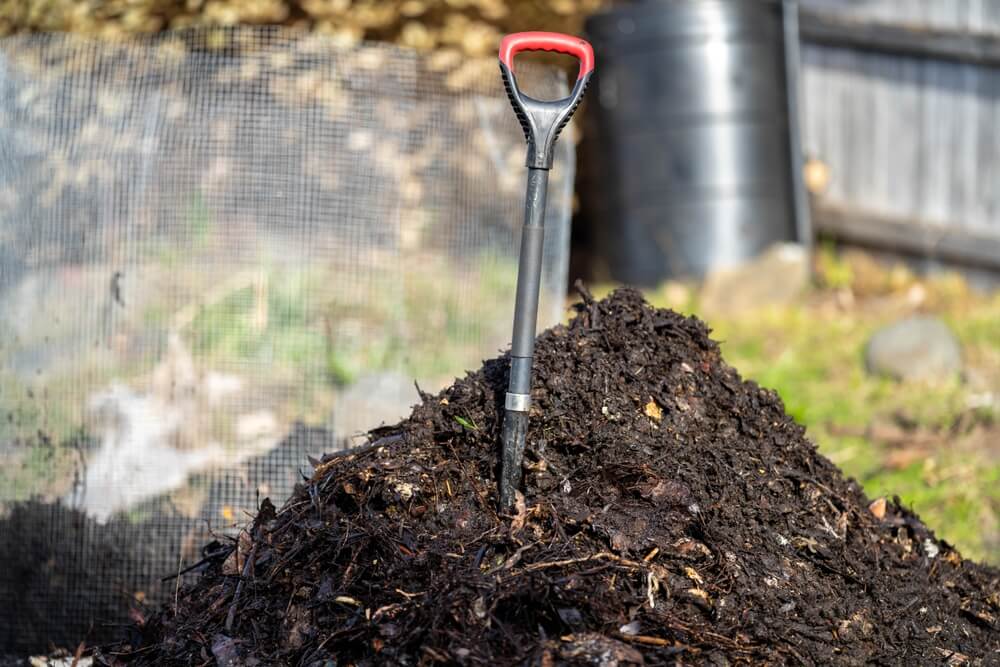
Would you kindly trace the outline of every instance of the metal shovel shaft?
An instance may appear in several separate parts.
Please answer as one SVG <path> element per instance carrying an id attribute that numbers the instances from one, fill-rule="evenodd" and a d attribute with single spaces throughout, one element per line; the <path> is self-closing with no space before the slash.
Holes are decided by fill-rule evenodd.
<path id="1" fill-rule="evenodd" d="M 530 404 L 531 376 L 542 264 L 545 212 L 549 169 L 553 166 L 553 147 L 560 133 L 580 103 L 594 67 L 594 51 L 585 40 L 567 35 L 542 32 L 524 32 L 508 35 L 502 39 L 499 52 L 499 63 L 505 90 L 524 132 L 527 144 L 526 164 L 528 171 L 524 226 L 522 230 L 512 341 L 510 375 L 505 401 L 499 492 L 500 507 L 505 510 L 512 506 L 522 477 L 522 463 L 526 442 Z M 550 51 L 571 55 L 579 61 L 578 77 L 568 97 L 550 101 L 537 100 L 521 92 L 513 69 L 515 55 L 523 51 Z"/>
<path id="2" fill-rule="evenodd" d="M 547 195 L 548 173 L 546 169 L 528 168 L 525 210 L 525 220 L 522 231 L 512 338 L 510 377 L 505 402 L 500 488 L 500 505 L 505 508 L 513 504 L 515 491 L 521 481 L 521 469 L 525 445 L 530 404 L 531 375 L 541 276 L 544 236 L 544 219 Z"/>

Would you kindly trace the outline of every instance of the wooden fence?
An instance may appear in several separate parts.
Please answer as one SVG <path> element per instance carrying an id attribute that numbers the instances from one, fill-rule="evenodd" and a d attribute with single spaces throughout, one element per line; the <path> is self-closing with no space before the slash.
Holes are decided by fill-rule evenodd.
<path id="1" fill-rule="evenodd" d="M 800 7 L 802 134 L 805 153 L 829 165 L 830 183 L 813 216 L 816 228 L 848 240 L 907 251 L 917 255 L 1000 270 L 1000 0 L 800 0 Z"/>

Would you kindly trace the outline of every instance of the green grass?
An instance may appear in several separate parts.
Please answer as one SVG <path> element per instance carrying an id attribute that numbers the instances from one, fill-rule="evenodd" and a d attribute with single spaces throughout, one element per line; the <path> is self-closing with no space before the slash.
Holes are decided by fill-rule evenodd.
<path id="1" fill-rule="evenodd" d="M 484 258 L 469 263 L 472 269 L 450 266 L 442 260 L 423 258 L 400 272 L 395 266 L 385 279 L 373 278 L 365 285 L 344 284 L 354 278 L 323 267 L 267 271 L 263 291 L 248 284 L 201 308 L 186 330 L 195 358 L 206 365 L 220 368 L 267 364 L 274 375 L 306 388 L 324 384 L 334 388 L 348 386 L 364 374 L 393 371 L 434 385 L 478 364 L 483 340 L 494 340 L 499 347 L 509 326 L 506 320 L 515 280 L 514 265 Z M 258 322 L 262 298 L 266 298 L 266 323 Z M 299 412 L 316 412 L 313 407 L 298 405 Z"/>

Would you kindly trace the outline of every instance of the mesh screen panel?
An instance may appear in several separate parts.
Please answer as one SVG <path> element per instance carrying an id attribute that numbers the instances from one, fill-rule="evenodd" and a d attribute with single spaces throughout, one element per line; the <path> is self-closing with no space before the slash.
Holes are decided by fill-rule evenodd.
<path id="1" fill-rule="evenodd" d="M 212 553 L 211 540 L 229 540 L 265 495 L 280 505 L 308 465 L 307 456 L 362 441 L 361 432 L 406 415 L 421 389 L 434 391 L 509 343 L 525 172 L 523 138 L 496 72 L 480 75 L 383 44 L 342 48 L 322 37 L 267 28 L 182 31 L 109 44 L 67 35 L 16 36 L 0 41 L 0 563 L 0 650 L 24 651 L 109 637 L 132 603 L 162 601 L 184 577 L 160 582 Z M 540 326 L 560 319 L 566 284 L 573 167 L 572 141 L 565 137 L 551 177 Z M 568 92 L 561 72 L 519 65 L 519 77 L 537 97 L 562 97 Z"/>

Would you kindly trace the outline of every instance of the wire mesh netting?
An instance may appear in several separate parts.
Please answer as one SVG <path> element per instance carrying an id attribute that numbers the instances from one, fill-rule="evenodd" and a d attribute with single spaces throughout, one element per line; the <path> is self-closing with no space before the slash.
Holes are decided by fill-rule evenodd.
<path id="1" fill-rule="evenodd" d="M 467 79 L 425 57 L 381 44 L 340 48 L 326 38 L 272 29 L 192 30 L 108 44 L 66 35 L 19 36 L 0 40 L 0 560 L 0 650 L 23 651 L 107 637 L 132 603 L 162 600 L 183 577 L 160 581 L 213 554 L 212 540 L 229 540 L 265 495 L 281 504 L 312 456 L 404 415 L 418 398 L 414 380 L 425 390 L 436 389 L 509 343 L 525 172 L 523 137 L 496 76 Z M 565 291 L 573 168 L 571 142 L 563 140 L 552 172 L 540 325 L 559 319 Z M 566 95 L 565 79 L 557 70 L 524 66 L 518 76 L 540 98 Z"/>

